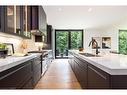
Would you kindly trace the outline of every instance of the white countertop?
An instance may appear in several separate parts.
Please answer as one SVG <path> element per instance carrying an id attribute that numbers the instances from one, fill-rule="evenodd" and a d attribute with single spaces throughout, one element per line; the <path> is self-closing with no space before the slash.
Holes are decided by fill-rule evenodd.
<path id="1" fill-rule="evenodd" d="M 111 75 L 127 75 L 127 55 L 118 54 L 114 54 L 110 53 L 103 55 L 99 55 L 102 57 L 87 57 L 83 55 L 79 54 L 79 52 L 77 51 L 73 51 L 74 54 L 78 54 L 79 57 L 85 60 L 91 64 L 110 74 Z"/>
<path id="2" fill-rule="evenodd" d="M 11 56 L 7 57 L 4 59 L 0 59 L 0 72 L 1 72 L 15 66 L 25 62 L 34 58 L 41 55 L 40 53 L 33 53 L 35 54 L 31 54 L 27 56 L 21 57 L 17 57 Z"/>

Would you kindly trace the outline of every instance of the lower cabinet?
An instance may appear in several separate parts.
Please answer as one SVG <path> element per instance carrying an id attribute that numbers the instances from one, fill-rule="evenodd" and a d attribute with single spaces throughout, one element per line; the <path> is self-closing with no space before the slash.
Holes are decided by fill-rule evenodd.
<path id="1" fill-rule="evenodd" d="M 6 75 L 1 76 L 0 79 L 0 88 L 5 89 L 17 89 L 21 88 L 25 85 L 26 85 L 28 80 L 32 78 L 32 61 L 30 61 L 23 63 L 23 66 L 19 67 L 17 66 L 10 69 L 1 73 L 1 75 L 4 74 Z M 30 86 L 31 89 L 32 85 L 32 83 Z"/>
<path id="2" fill-rule="evenodd" d="M 33 85 L 35 86 L 38 82 L 41 77 L 41 68 L 42 62 L 41 64 L 42 60 L 41 62 L 41 57 L 36 57 L 38 58 L 34 58 L 33 63 Z"/>
<path id="3" fill-rule="evenodd" d="M 82 59 L 76 55 L 73 55 L 69 61 L 69 62 L 74 73 L 78 81 L 83 89 L 127 89 L 127 75 L 111 75 L 105 72 L 99 68 L 95 66 L 90 63 L 89 63 L 83 59 Z"/>
<path id="4" fill-rule="evenodd" d="M 41 60 L 39 55 L 38 57 L 30 60 L 21 64 L 11 68 L 0 73 L 0 89 L 30 89 L 34 88 L 37 83 L 41 77 Z"/>
<path id="5" fill-rule="evenodd" d="M 97 68 L 91 65 L 88 65 L 88 84 L 87 88 L 93 89 L 92 88 L 98 89 L 97 88 L 101 89 L 105 89 L 110 87 L 109 83 L 110 83 L 109 79 L 109 75 L 104 72 L 101 70 L 100 70 Z"/>
<path id="6" fill-rule="evenodd" d="M 78 61 L 74 60 L 75 62 L 75 74 L 82 88 L 86 88 L 87 86 L 87 75 L 86 72 L 87 74 L 87 69 L 81 65 L 80 64 L 79 62 L 81 61 L 76 62 Z"/>
<path id="7" fill-rule="evenodd" d="M 110 75 L 96 67 L 92 65 L 86 61 L 77 57 L 78 56 L 74 56 L 72 60 L 71 58 L 71 61 L 68 62 L 72 65 L 71 66 L 73 71 L 78 81 L 83 89 L 88 89 L 86 88 L 91 89 L 105 89 L 110 88 Z"/>

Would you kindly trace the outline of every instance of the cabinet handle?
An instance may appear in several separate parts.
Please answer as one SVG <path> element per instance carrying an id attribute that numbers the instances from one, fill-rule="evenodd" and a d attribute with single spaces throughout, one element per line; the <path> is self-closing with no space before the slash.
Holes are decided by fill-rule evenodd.
<path id="1" fill-rule="evenodd" d="M 106 80 L 107 79 L 106 76 L 103 75 L 99 72 L 93 68 L 89 66 L 87 67 L 89 68 L 99 75 L 100 76 Z"/>

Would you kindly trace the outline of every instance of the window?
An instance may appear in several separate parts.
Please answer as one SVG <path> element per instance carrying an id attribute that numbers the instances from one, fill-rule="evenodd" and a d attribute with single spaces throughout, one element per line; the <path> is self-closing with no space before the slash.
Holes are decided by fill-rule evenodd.
<path id="1" fill-rule="evenodd" d="M 127 30 L 119 30 L 119 53 L 123 54 L 127 54 Z"/>
<path id="2" fill-rule="evenodd" d="M 73 49 L 79 49 L 79 47 L 83 47 L 83 30 L 56 30 L 55 33 L 55 47 L 56 53 L 55 53 L 57 57 L 63 57 L 68 56 L 68 50 Z"/>

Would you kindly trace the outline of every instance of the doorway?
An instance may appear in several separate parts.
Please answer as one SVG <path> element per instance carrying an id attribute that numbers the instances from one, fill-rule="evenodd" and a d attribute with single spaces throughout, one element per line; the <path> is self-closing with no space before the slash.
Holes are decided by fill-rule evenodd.
<path id="1" fill-rule="evenodd" d="M 83 30 L 55 30 L 55 58 L 68 58 L 68 51 L 72 49 L 78 49 L 79 47 L 83 47 Z"/>

